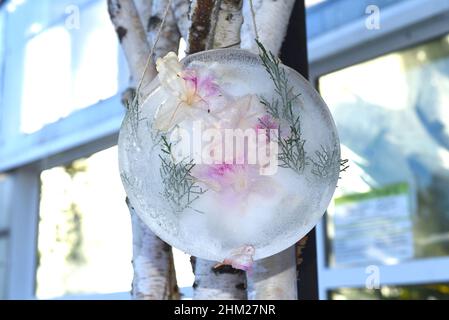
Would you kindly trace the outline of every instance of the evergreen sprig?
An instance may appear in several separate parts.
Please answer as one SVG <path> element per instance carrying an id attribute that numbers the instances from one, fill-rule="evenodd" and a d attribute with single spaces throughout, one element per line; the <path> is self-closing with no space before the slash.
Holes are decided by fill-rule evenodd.
<path id="1" fill-rule="evenodd" d="M 312 164 L 312 168 L 311 172 L 318 177 L 325 178 L 332 174 L 336 165 L 340 166 L 337 157 L 337 148 L 333 148 L 333 151 L 328 150 L 321 146 L 321 150 L 315 151 L 315 158 L 311 157 L 310 160 Z"/>
<path id="2" fill-rule="evenodd" d="M 163 195 L 166 199 L 170 201 L 175 211 L 180 212 L 187 208 L 191 208 L 192 203 L 199 198 L 199 196 L 205 192 L 200 186 L 198 186 L 195 180 L 191 175 L 191 171 L 195 165 L 192 160 L 188 161 L 188 162 L 184 160 L 176 163 L 172 156 L 172 143 L 170 143 L 165 135 L 161 135 L 161 148 L 162 154 L 158 156 L 161 158 L 161 165 L 160 172 L 164 188 Z"/>
<path id="3" fill-rule="evenodd" d="M 307 164 L 307 159 L 304 145 L 306 141 L 302 137 L 300 117 L 294 115 L 293 105 L 301 94 L 299 93 L 293 93 L 293 86 L 290 86 L 286 70 L 282 67 L 279 59 L 271 52 L 266 50 L 260 42 L 256 40 L 259 50 L 259 56 L 274 85 L 278 98 L 273 98 L 271 102 L 261 96 L 261 103 L 266 106 L 267 111 L 273 118 L 286 121 L 290 128 L 290 135 L 285 138 L 279 135 L 278 140 L 280 149 L 278 157 L 281 167 L 290 168 L 296 172 L 301 173 Z"/>

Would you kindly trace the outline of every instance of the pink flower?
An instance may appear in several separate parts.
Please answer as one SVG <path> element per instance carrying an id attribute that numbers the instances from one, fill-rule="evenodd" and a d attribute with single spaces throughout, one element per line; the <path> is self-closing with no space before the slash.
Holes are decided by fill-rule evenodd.
<path id="1" fill-rule="evenodd" d="M 254 262 L 253 257 L 255 253 L 255 248 L 250 245 L 246 245 L 239 248 L 235 249 L 230 257 L 225 259 L 222 264 L 227 265 L 231 265 L 233 268 L 245 271 L 250 271 Z"/>
<path id="2" fill-rule="evenodd" d="M 227 129 L 244 129 L 254 128 L 259 122 L 259 118 L 265 115 L 265 110 L 264 106 L 260 103 L 259 98 L 255 95 L 245 95 L 235 100 L 227 102 L 228 104 L 219 115 L 220 120 L 219 123 L 219 127 Z"/>
<path id="3" fill-rule="evenodd" d="M 208 188 L 220 193 L 221 197 L 228 205 L 233 206 L 244 202 L 250 194 L 255 194 L 267 197 L 273 194 L 274 190 L 274 186 L 271 177 L 260 175 L 258 165 L 234 164 L 220 164 L 218 165 L 196 165 L 192 170 L 191 175 Z"/>
<path id="4" fill-rule="evenodd" d="M 156 67 L 161 87 L 168 97 L 156 115 L 155 124 L 155 128 L 162 131 L 168 131 L 176 125 L 187 119 L 195 119 L 206 116 L 211 112 L 217 111 L 224 107 L 226 100 L 221 93 L 218 85 L 213 74 L 204 68 L 200 69 L 184 69 L 175 53 L 171 52 L 164 57 L 157 60 Z"/>
<path id="5" fill-rule="evenodd" d="M 258 124 L 256 125 L 256 129 L 278 129 L 279 125 L 277 121 L 270 115 L 269 114 L 265 114 L 260 118 Z"/>
<path id="6" fill-rule="evenodd" d="M 219 87 L 214 76 L 211 74 L 204 72 L 200 72 L 194 69 L 186 69 L 182 71 L 182 77 L 186 82 L 186 86 L 196 94 L 200 97 L 204 99 L 214 96 L 219 95 L 220 92 Z"/>

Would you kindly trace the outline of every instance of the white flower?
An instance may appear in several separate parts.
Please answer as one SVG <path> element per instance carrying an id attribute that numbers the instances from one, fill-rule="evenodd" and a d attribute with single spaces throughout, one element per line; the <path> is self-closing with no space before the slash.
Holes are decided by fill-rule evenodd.
<path id="1" fill-rule="evenodd" d="M 188 68 L 184 69 L 177 56 L 174 52 L 170 52 L 165 57 L 157 59 L 156 66 L 161 87 L 167 93 L 168 98 L 157 113 L 155 121 L 155 128 L 162 131 L 167 131 L 177 124 L 187 119 L 198 119 L 202 117 L 208 117 L 210 113 L 221 107 L 224 99 L 214 76 L 205 68 L 198 69 Z"/>

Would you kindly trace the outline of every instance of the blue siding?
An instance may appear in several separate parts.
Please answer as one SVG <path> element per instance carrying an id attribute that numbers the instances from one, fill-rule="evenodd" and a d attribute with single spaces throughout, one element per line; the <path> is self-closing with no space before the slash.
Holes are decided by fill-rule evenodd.
<path id="1" fill-rule="evenodd" d="M 307 34 L 309 39 L 316 37 L 333 29 L 338 28 L 346 24 L 365 16 L 365 10 L 368 5 L 376 5 L 381 9 L 408 0 L 328 0 L 318 4 L 307 9 L 307 15 L 306 19 L 307 27 Z"/>

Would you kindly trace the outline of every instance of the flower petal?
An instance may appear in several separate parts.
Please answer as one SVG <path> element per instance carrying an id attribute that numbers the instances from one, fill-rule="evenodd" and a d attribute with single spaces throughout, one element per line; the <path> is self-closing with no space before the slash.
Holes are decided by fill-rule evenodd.
<path id="1" fill-rule="evenodd" d="M 167 55 L 162 58 L 158 58 L 156 62 L 156 68 L 158 72 L 158 77 L 162 87 L 170 93 L 174 95 L 178 96 L 182 93 L 185 88 L 185 81 L 181 78 L 182 66 L 178 59 L 177 55 L 173 52 L 169 52 Z"/>

